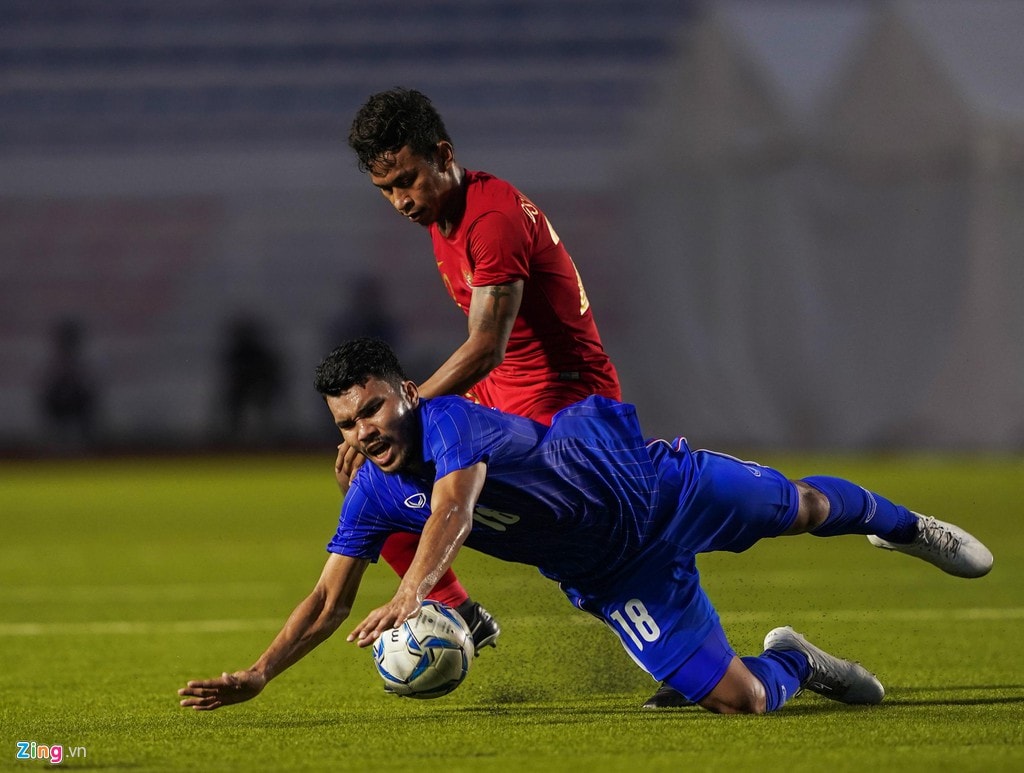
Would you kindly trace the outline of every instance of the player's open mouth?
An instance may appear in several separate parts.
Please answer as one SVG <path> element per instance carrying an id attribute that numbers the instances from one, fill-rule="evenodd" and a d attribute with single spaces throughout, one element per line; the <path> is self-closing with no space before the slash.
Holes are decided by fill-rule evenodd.
<path id="1" fill-rule="evenodd" d="M 378 465 L 385 465 L 390 460 L 392 447 L 390 443 L 384 440 L 380 440 L 364 446 L 364 454 Z"/>

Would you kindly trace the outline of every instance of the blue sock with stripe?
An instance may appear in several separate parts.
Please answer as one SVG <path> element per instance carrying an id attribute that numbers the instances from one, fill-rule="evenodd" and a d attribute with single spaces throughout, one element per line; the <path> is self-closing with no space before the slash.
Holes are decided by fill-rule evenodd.
<path id="1" fill-rule="evenodd" d="M 770 712 L 779 709 L 790 699 L 794 697 L 810 674 L 810 666 L 806 656 L 796 650 L 767 650 L 759 656 L 749 656 L 740 658 L 750 672 L 764 685 L 766 693 L 766 711 Z"/>
<path id="2" fill-rule="evenodd" d="M 904 544 L 912 541 L 917 533 L 917 517 L 906 508 L 896 504 L 847 480 L 829 476 L 813 476 L 802 479 L 804 482 L 823 493 L 829 501 L 830 512 L 823 524 L 810 533 L 815 536 L 824 537 L 851 534 L 876 535 L 891 542 Z"/>

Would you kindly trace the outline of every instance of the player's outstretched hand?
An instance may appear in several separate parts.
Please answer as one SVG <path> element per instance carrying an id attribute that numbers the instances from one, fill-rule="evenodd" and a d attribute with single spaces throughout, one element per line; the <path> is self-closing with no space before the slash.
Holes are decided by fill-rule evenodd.
<path id="1" fill-rule="evenodd" d="M 189 707 L 199 711 L 212 710 L 227 705 L 244 702 L 257 696 L 266 686 L 266 678 L 252 671 L 237 671 L 231 674 L 223 673 L 219 678 L 189 681 L 185 687 L 178 690 L 178 696 L 188 696 L 179 702 L 182 707 Z"/>
<path id="2" fill-rule="evenodd" d="M 399 627 L 405 621 L 418 615 L 421 607 L 418 599 L 413 598 L 410 600 L 397 596 L 389 603 L 370 612 L 367 616 L 347 637 L 347 641 L 356 642 L 358 646 L 363 647 L 371 645 L 384 631 Z"/>
<path id="3" fill-rule="evenodd" d="M 366 459 L 358 450 L 344 442 L 338 445 L 338 451 L 334 468 L 336 480 L 342 494 L 347 493 L 352 477 Z"/>

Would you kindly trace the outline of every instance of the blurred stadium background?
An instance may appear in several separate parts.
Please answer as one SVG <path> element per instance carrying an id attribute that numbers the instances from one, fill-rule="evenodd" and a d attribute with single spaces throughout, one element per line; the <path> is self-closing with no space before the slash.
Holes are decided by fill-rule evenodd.
<path id="1" fill-rule="evenodd" d="M 909 449 L 1019 452 L 1024 446 L 1024 303 L 1024 4 L 1010 0 L 767 0 L 723 2 L 676 0 L 448 0 L 417 4 L 380 0 L 3 0 L 0 9 L 0 449 L 4 455 L 238 447 L 290 448 L 333 442 L 334 436 L 310 384 L 312 368 L 336 341 L 368 327 L 387 332 L 418 379 L 459 341 L 465 320 L 442 291 L 423 232 L 398 220 L 359 173 L 345 142 L 350 118 L 370 93 L 400 84 L 427 92 L 445 117 L 462 164 L 504 175 L 547 211 L 582 271 L 607 346 L 650 434 L 686 433 L 697 446 L 849 450 Z M 232 373 L 257 388 L 240 416 L 224 409 Z"/>

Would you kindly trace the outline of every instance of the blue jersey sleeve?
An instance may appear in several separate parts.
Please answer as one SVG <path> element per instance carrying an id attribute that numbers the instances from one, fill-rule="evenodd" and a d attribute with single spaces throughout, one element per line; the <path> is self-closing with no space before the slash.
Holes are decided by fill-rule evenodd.
<path id="1" fill-rule="evenodd" d="M 424 402 L 424 458 L 434 463 L 436 471 L 435 479 L 440 479 L 455 471 L 468 468 L 480 462 L 488 462 L 495 453 L 508 444 L 511 437 L 526 437 L 528 444 L 535 444 L 539 438 L 541 426 L 529 420 L 500 413 L 491 409 L 484 409 L 460 397 L 441 397 Z"/>
<path id="2" fill-rule="evenodd" d="M 375 511 L 374 504 L 364 489 L 353 482 L 343 502 L 337 530 L 327 547 L 327 551 L 357 558 L 376 560 L 379 556 L 380 550 L 388 534 L 376 527 L 380 525 L 381 519 Z"/>
<path id="3" fill-rule="evenodd" d="M 376 560 L 387 537 L 394 532 L 420 533 L 430 512 L 430 483 L 400 476 L 386 475 L 369 463 L 363 465 L 354 478 L 343 503 L 336 533 L 327 545 L 327 551 L 357 558 Z"/>

